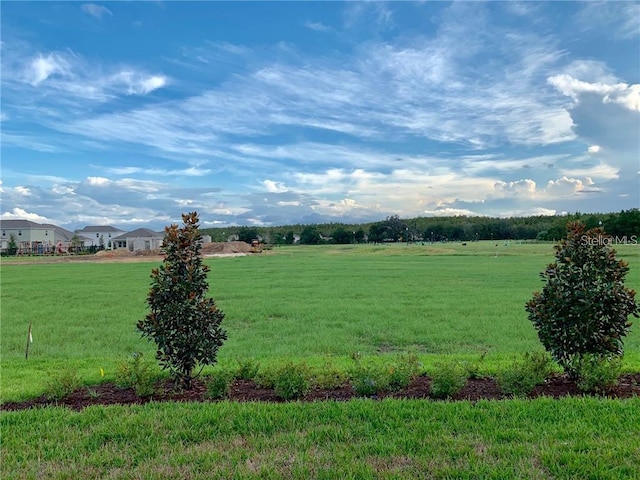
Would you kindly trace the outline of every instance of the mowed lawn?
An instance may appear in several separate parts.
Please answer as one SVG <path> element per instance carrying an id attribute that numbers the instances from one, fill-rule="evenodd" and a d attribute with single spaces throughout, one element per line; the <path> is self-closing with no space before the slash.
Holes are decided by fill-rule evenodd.
<path id="1" fill-rule="evenodd" d="M 358 352 L 364 355 L 389 355 L 413 351 L 427 364 L 445 355 L 463 358 L 477 358 L 484 353 L 488 368 L 518 353 L 542 348 L 523 307 L 542 283 L 538 275 L 553 258 L 553 245 L 479 242 L 466 245 L 359 245 L 355 246 L 279 247 L 263 255 L 207 259 L 211 295 L 226 315 L 224 323 L 229 338 L 220 351 L 219 360 L 223 365 L 250 358 L 266 363 L 286 359 L 322 363 L 326 358 L 345 359 Z M 135 322 L 144 317 L 151 270 L 157 263 L 97 263 L 75 262 L 43 265 L 36 260 L 18 265 L 2 265 L 0 273 L 1 300 L 2 400 L 8 400 L 41 393 L 52 369 L 77 368 L 81 377 L 90 383 L 100 381 L 100 368 L 111 378 L 117 365 L 137 350 L 153 358 L 154 345 L 140 338 Z M 620 256 L 630 262 L 629 287 L 640 288 L 639 246 L 619 246 Z M 626 339 L 627 365 L 640 367 L 640 332 L 636 327 Z M 33 341 L 29 347 L 29 360 L 25 360 L 27 333 L 31 321 Z"/>
<path id="2" fill-rule="evenodd" d="M 640 479 L 640 399 L 567 398 L 560 400 L 544 399 L 468 402 L 403 401 L 399 400 L 269 404 L 220 402 L 201 404 L 158 403 L 129 407 L 91 407 L 80 413 L 56 407 L 0 414 L 0 478 L 115 478 L 120 479 L 373 478 L 503 478 Z M 220 363 L 232 366 L 237 359 L 255 359 L 263 365 L 288 359 L 319 365 L 326 361 L 348 364 L 350 355 L 387 356 L 407 352 L 417 353 L 427 369 L 437 360 L 476 359 L 486 351 L 484 369 L 502 369 L 516 354 L 541 348 L 523 305 L 542 284 L 538 275 L 553 258 L 552 245 L 478 243 L 467 245 L 419 245 L 283 247 L 259 256 L 209 259 L 211 293 L 227 316 L 224 323 L 230 337 L 220 351 Z M 75 368 L 86 384 L 113 379 L 116 366 L 138 349 L 152 358 L 153 346 L 140 338 L 134 324 L 146 314 L 145 301 L 153 263 L 103 264 L 82 263 L 42 264 L 36 259 L 1 267 L 1 384 L 3 401 L 42 394 L 50 373 Z M 625 369 L 640 371 L 640 334 L 637 326 L 626 340 Z M 640 288 L 640 262 L 638 246 L 621 246 L 617 251 L 631 264 L 628 286 Z M 29 321 L 34 326 L 28 361 L 24 359 Z"/>

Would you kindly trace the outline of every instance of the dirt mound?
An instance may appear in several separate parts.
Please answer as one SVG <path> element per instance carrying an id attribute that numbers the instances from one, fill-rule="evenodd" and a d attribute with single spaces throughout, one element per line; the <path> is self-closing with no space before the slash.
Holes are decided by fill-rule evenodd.
<path id="1" fill-rule="evenodd" d="M 246 243 L 239 241 L 235 241 L 231 242 L 218 242 L 204 243 L 200 252 L 204 255 L 229 254 L 236 254 L 243 253 L 245 254 L 252 253 L 252 246 Z"/>

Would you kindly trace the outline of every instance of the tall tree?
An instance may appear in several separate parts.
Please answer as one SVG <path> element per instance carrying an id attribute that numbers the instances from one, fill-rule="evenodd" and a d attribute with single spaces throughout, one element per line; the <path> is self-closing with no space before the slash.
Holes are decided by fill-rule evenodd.
<path id="1" fill-rule="evenodd" d="M 165 256 L 162 266 L 152 269 L 152 281 L 147 300 L 150 311 L 137 325 L 143 336 L 155 342 L 157 346 L 156 357 L 163 369 L 168 369 L 176 381 L 186 388 L 190 388 L 194 370 L 198 367 L 215 364 L 218 350 L 226 339 L 226 332 L 220 327 L 225 314 L 218 309 L 213 299 L 206 297 L 208 287 L 207 280 L 208 266 L 203 264 L 200 253 L 201 243 L 197 212 L 182 215 L 184 225 L 181 229 L 176 225 L 166 226 L 162 249 Z"/>

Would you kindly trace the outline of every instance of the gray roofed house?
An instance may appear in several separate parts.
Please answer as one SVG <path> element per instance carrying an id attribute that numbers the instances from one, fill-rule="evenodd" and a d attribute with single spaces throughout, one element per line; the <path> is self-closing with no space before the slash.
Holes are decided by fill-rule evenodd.
<path id="1" fill-rule="evenodd" d="M 74 233 L 55 225 L 49 224 L 41 224 L 28 220 L 0 220 L 0 236 L 1 242 L 0 247 L 2 251 L 7 249 L 12 235 L 17 244 L 19 252 L 30 253 L 44 253 L 51 250 L 60 243 L 66 248 L 70 245 Z"/>
<path id="2" fill-rule="evenodd" d="M 140 228 L 131 232 L 125 233 L 113 239 L 114 248 L 125 248 L 131 251 L 144 251 L 160 249 L 165 235 L 165 232 L 155 232 L 146 228 Z"/>
<path id="3" fill-rule="evenodd" d="M 127 232 L 126 231 L 110 226 L 87 226 L 74 232 L 82 237 L 88 239 L 84 242 L 86 246 L 100 246 L 109 249 L 114 248 L 112 240 L 113 239 Z"/>

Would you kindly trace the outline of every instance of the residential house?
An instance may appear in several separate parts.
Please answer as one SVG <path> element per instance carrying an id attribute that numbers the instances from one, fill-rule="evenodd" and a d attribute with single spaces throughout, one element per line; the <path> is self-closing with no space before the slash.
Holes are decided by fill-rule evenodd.
<path id="1" fill-rule="evenodd" d="M 106 249 L 110 249 L 114 248 L 112 240 L 113 239 L 127 232 L 111 226 L 87 226 L 82 229 L 77 230 L 74 232 L 84 240 L 84 246 L 98 246 Z"/>
<path id="2" fill-rule="evenodd" d="M 1 251 L 7 251 L 12 235 L 15 240 L 18 254 L 35 254 L 52 253 L 58 246 L 66 251 L 71 244 L 75 233 L 51 224 L 41 224 L 27 220 L 0 220 L 0 236 L 1 242 L 0 247 Z"/>
<path id="3" fill-rule="evenodd" d="M 165 232 L 155 232 L 149 229 L 144 228 L 140 228 L 131 232 L 125 233 L 112 239 L 113 243 L 113 248 L 125 248 L 131 251 L 144 251 L 160 249 L 164 238 Z"/>

